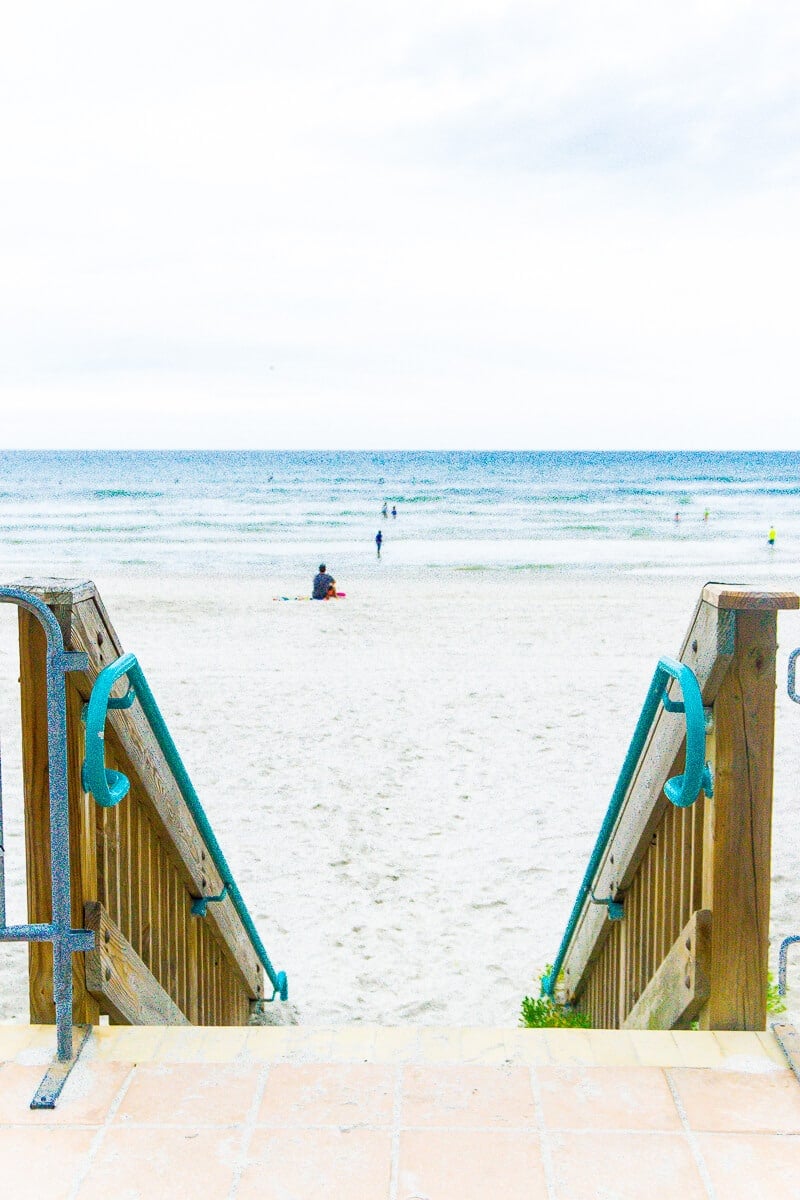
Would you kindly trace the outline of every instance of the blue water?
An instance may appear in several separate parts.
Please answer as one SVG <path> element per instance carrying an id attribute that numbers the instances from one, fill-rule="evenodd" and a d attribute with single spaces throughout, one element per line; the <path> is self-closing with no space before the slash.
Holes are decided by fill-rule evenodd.
<path id="1" fill-rule="evenodd" d="M 110 571 L 245 574 L 252 573 L 303 574 L 322 557 L 335 560 L 336 575 L 374 568 L 374 535 L 380 527 L 384 536 L 382 567 L 515 570 L 615 566 L 625 570 L 686 570 L 718 564 L 792 569 L 800 543 L 800 453 L 224 452 L 7 452 L 0 454 L 0 552 L 6 577 L 16 573 L 91 574 Z M 772 523 L 780 534 L 774 551 L 766 548 L 766 533 Z M 381 517 L 383 500 L 399 509 L 397 519 Z"/>

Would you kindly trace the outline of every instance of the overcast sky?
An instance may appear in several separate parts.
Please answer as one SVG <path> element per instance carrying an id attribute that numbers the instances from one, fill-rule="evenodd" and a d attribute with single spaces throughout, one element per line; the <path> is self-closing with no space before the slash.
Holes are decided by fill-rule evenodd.
<path id="1" fill-rule="evenodd" d="M 683 3 L 467 0 L 323 0 L 136 3 L 34 1 L 6 6 L 0 32 L 0 375 L 3 446 L 71 446 L 665 448 L 800 447 L 798 303 L 800 280 L 800 6 L 795 1 Z"/>

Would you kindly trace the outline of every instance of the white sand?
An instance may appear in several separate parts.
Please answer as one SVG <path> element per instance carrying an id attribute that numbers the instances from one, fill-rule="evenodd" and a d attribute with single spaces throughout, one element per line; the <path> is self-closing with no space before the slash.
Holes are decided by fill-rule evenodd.
<path id="1" fill-rule="evenodd" d="M 347 583 L 348 599 L 338 604 L 274 603 L 286 581 L 99 580 L 100 590 L 126 649 L 138 654 L 276 968 L 286 969 L 300 1020 L 311 1024 L 353 1021 L 488 1024 L 517 1023 L 520 1001 L 556 950 L 659 654 L 678 652 L 702 579 L 444 572 L 417 579 Z M 786 657 L 800 641 L 800 614 L 781 614 L 775 802 L 773 925 L 775 939 L 800 931 L 800 821 L 800 709 L 785 698 Z M 24 920 L 24 890 L 14 688 L 13 614 L 4 612 L 0 657 L 10 920 Z M 24 950 L 0 947 L 0 1018 L 27 1020 Z"/>

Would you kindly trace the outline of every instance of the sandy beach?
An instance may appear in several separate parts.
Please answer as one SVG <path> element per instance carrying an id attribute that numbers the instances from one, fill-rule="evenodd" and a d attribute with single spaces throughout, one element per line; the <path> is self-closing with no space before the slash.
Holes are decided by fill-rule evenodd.
<path id="1" fill-rule="evenodd" d="M 339 582 L 348 598 L 335 604 L 276 602 L 271 597 L 308 589 L 309 581 L 98 577 L 97 584 L 126 649 L 139 656 L 276 968 L 288 971 L 293 1009 L 303 1023 L 517 1024 L 520 1000 L 555 953 L 659 653 L 677 653 L 704 579 L 561 572 L 443 572 Z M 785 695 L 786 658 L 800 640 L 800 613 L 780 614 L 773 866 L 773 966 L 777 941 L 796 930 L 800 871 L 800 832 L 795 815 L 800 779 L 800 711 Z M 3 769 L 9 921 L 25 919 L 15 655 L 15 613 L 5 610 L 0 633 Z M 5 947 L 0 955 L 0 1019 L 27 1020 L 25 949 Z"/>

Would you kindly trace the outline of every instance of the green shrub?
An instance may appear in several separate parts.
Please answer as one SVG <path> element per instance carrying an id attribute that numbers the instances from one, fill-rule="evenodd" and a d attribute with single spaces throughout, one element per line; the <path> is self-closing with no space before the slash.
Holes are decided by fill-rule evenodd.
<path id="1" fill-rule="evenodd" d="M 786 1004 L 783 997 L 779 994 L 778 987 L 774 980 L 774 976 L 772 972 L 768 972 L 766 1004 L 767 1013 L 773 1015 L 778 1015 L 786 1011 Z"/>
<path id="2" fill-rule="evenodd" d="M 520 1026 L 530 1028 L 590 1028 L 590 1015 L 577 1012 L 565 1005 L 554 1003 L 550 997 L 541 995 L 535 998 L 528 996 L 523 998 L 521 1007 Z M 540 984 L 552 971 L 552 965 L 548 964 L 544 971 L 539 977 Z"/>
<path id="3" fill-rule="evenodd" d="M 569 1027 L 590 1028 L 590 1019 L 588 1014 L 581 1013 L 568 1007 L 554 1004 L 548 997 L 542 997 L 536 998 L 527 996 L 522 999 L 520 1022 L 521 1026 L 529 1028 L 565 1028 Z"/>

